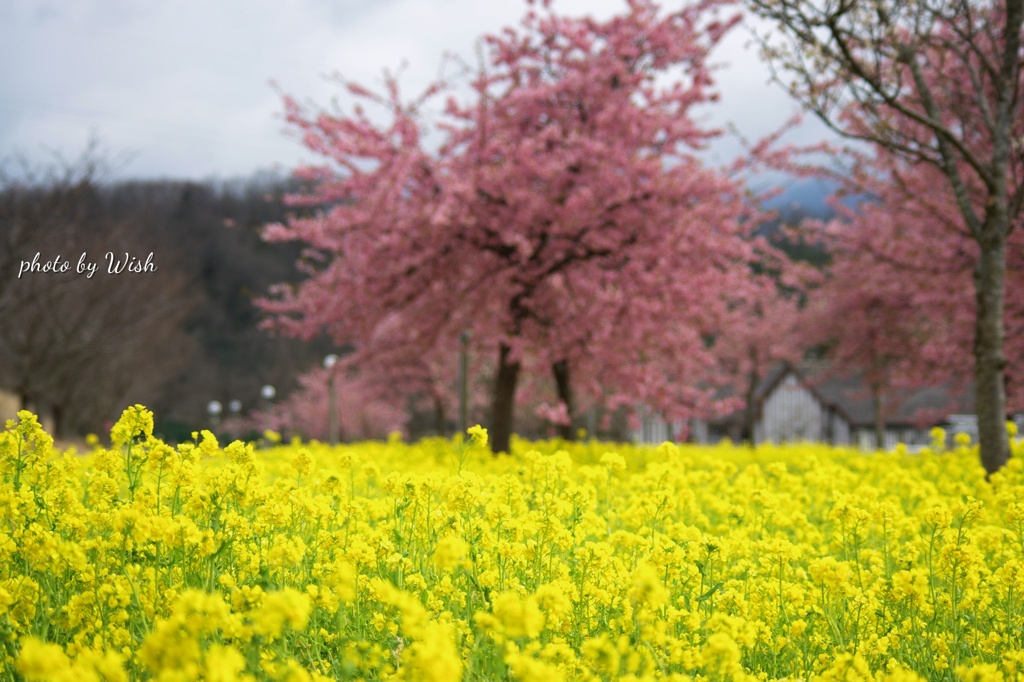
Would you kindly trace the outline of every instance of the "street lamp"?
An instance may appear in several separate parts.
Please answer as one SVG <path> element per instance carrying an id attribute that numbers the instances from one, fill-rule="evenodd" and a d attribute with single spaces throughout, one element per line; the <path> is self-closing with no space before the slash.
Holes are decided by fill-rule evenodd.
<path id="1" fill-rule="evenodd" d="M 268 412 L 270 405 L 276 394 L 274 386 L 268 384 L 263 386 L 260 392 L 263 403 L 263 412 Z"/>
<path id="2" fill-rule="evenodd" d="M 207 406 L 207 411 L 210 417 L 213 430 L 215 431 L 219 425 L 220 417 L 223 408 L 220 402 L 216 400 L 211 400 Z"/>
<path id="3" fill-rule="evenodd" d="M 329 443 L 333 446 L 337 444 L 338 440 L 338 420 L 336 400 L 335 377 L 334 368 L 339 359 L 338 355 L 332 353 L 326 356 L 323 361 L 323 366 L 328 372 L 327 380 L 328 394 L 328 411 Z"/>
<path id="4" fill-rule="evenodd" d="M 233 417 L 237 417 L 240 413 L 242 409 L 242 405 L 241 401 L 237 399 L 234 399 L 229 402 L 229 410 Z"/>

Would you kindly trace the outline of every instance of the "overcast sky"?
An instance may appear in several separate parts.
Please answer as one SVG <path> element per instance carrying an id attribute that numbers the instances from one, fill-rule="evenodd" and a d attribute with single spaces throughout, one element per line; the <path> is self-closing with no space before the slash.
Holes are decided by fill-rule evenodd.
<path id="1" fill-rule="evenodd" d="M 445 51 L 471 56 L 477 37 L 517 23 L 526 5 L 519 0 L 200 0 L 3 0 L 0 4 L 0 160 L 20 154 L 41 162 L 49 149 L 74 158 L 95 132 L 109 155 L 130 158 L 119 166 L 119 177 L 230 178 L 262 170 L 286 171 L 310 157 L 287 131 L 281 117 L 280 91 L 327 106 L 340 91 L 328 76 L 335 71 L 361 83 L 375 84 L 385 68 L 396 69 L 405 61 L 402 90 L 412 94 L 435 77 Z M 723 101 L 701 112 L 713 126 L 732 123 L 750 139 L 767 133 L 784 123 L 796 106 L 769 77 L 741 27 L 717 50 L 716 61 L 727 65 L 717 75 Z M 626 8 L 624 0 L 555 0 L 563 13 L 607 17 Z M 724 164 L 738 149 L 737 144 L 725 140 L 716 144 L 713 155 Z M 823 136 L 821 125 L 806 124 L 798 138 L 806 141 Z"/>

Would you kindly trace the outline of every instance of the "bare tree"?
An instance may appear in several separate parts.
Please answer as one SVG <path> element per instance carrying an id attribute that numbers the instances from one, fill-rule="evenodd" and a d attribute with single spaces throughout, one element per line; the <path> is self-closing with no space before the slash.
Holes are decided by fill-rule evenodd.
<path id="1" fill-rule="evenodd" d="M 184 324 L 196 301 L 187 286 L 187 277 L 160 255 L 166 255 L 142 223 L 110 218 L 99 201 L 97 180 L 103 166 L 93 145 L 78 160 L 69 163 L 60 159 L 42 172 L 20 163 L 20 173 L 0 176 L 0 241 L 4 246 L 0 262 L 0 374 L 21 396 L 22 406 L 52 413 L 58 433 L 97 428 L 127 402 L 145 402 L 188 361 L 193 345 Z M 110 264 L 132 260 L 120 274 L 110 273 Z M 81 266 L 96 265 L 95 272 L 79 271 Z M 144 268 L 151 252 L 153 269 Z M 130 272 L 131 263 L 143 272 Z"/>
<path id="2" fill-rule="evenodd" d="M 954 199 L 965 229 L 979 247 L 973 273 L 975 289 L 974 378 L 982 463 L 989 474 L 1001 468 L 1008 460 L 1004 371 L 1004 311 L 1007 239 L 1019 220 L 1024 199 L 1024 157 L 1021 142 L 1021 31 L 1024 14 L 1023 0 L 744 0 L 754 13 L 772 23 L 774 31 L 758 37 L 776 78 L 800 102 L 839 135 L 875 145 L 875 155 L 908 164 L 928 164 L 941 172 Z"/>

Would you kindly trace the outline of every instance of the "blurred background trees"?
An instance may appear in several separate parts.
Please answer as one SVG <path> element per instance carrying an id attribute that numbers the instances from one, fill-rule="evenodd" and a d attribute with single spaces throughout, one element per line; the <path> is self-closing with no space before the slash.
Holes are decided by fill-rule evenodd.
<path id="1" fill-rule="evenodd" d="M 0 385 L 16 392 L 21 403 L 55 415 L 62 433 L 100 432 L 126 402 L 145 402 L 160 415 L 162 434 L 174 440 L 213 423 L 252 432 L 266 425 L 305 435 L 329 434 L 326 404 L 342 409 L 341 439 L 383 435 L 399 422 L 413 436 L 457 430 L 463 362 L 468 366 L 467 419 L 492 427 L 500 448 L 513 428 L 526 435 L 574 436 L 581 427 L 607 437 L 626 437 L 626 416 L 640 404 L 671 421 L 742 408 L 745 435 L 752 433 L 756 387 L 776 362 L 821 357 L 865 377 L 875 397 L 876 432 L 902 389 L 940 381 L 975 390 L 988 444 L 1004 441 L 1006 409 L 1024 410 L 1024 378 L 1015 360 L 1024 352 L 1024 237 L 1017 227 L 1023 205 L 1020 3 L 877 3 L 748 1 L 748 7 L 778 28 L 763 45 L 797 102 L 861 145 L 843 157 L 846 167 L 808 167 L 792 149 L 755 145 L 768 167 L 831 179 L 810 192 L 801 184 L 765 203 L 734 173 L 704 167 L 697 151 L 716 131 L 689 113 L 692 105 L 714 102 L 708 58 L 733 18 L 712 16 L 718 0 L 707 0 L 659 20 L 657 5 L 639 0 L 608 22 L 565 17 L 533 5 L 523 27 L 487 39 L 462 91 L 431 109 L 439 85 L 413 101 L 401 98 L 394 78 L 379 93 L 345 82 L 355 107 L 324 112 L 289 101 L 286 114 L 329 165 L 232 181 L 109 181 L 97 150 L 38 169 L 12 159 L 0 168 Z M 100 260 L 107 251 L 155 256 L 156 274 L 16 276 L 19 264 L 34 257 Z M 1006 451 L 989 446 L 985 466 L 997 469 Z M 684 78 L 673 86 L 664 73 L 668 65 Z M 322 364 L 328 353 L 341 356 L 330 372 Z M 253 303 L 273 291 L 262 311 Z"/>
<path id="2" fill-rule="evenodd" d="M 971 361 L 982 461 L 989 474 L 1001 468 L 1008 460 L 1006 380 L 1006 310 L 1009 287 L 1007 266 L 1014 250 L 1011 239 L 1024 211 L 1024 156 L 1021 152 L 1024 94 L 1022 87 L 1024 5 L 1021 1 L 935 0 L 852 2 L 845 0 L 746 0 L 745 5 L 770 26 L 759 41 L 778 79 L 800 105 L 843 138 L 868 146 L 852 152 L 865 172 L 853 172 L 842 178 L 855 184 L 875 184 L 898 220 L 910 224 L 905 236 L 892 232 L 897 241 L 936 240 L 965 252 L 974 292 Z M 904 268 L 902 278 L 911 282 L 918 273 Z M 904 182 L 904 178 L 927 179 L 927 183 Z"/>
<path id="3" fill-rule="evenodd" d="M 728 336 L 735 312 L 774 292 L 753 265 L 762 260 L 782 271 L 786 260 L 756 234 L 758 206 L 746 203 L 741 182 L 702 162 L 696 152 L 720 132 L 696 119 L 695 108 L 715 101 L 709 54 L 739 17 L 725 15 L 725 3 L 709 2 L 664 12 L 653 2 L 637 1 L 609 21 L 564 16 L 547 7 L 528 10 L 520 26 L 481 40 L 481 66 L 467 81 L 473 95 L 461 102 L 449 86 L 440 82 L 415 99 L 402 98 L 396 80 L 388 76 L 382 93 L 345 81 L 351 105 L 323 111 L 286 99 L 288 119 L 311 150 L 323 156 L 326 164 L 297 171 L 314 186 L 295 200 L 315 213 L 267 227 L 267 240 L 307 245 L 306 278 L 299 286 L 280 286 L 263 305 L 276 329 L 305 339 L 322 332 L 353 348 L 355 364 L 365 368 L 387 349 L 399 348 L 423 358 L 453 357 L 460 333 L 471 331 L 475 352 L 494 358 L 494 378 L 487 421 L 495 451 L 508 451 L 521 380 L 528 374 L 551 376 L 558 404 L 548 412 L 563 437 L 574 438 L 575 396 L 581 389 L 592 396 L 609 392 L 607 408 L 645 403 L 678 420 L 711 412 L 718 383 L 712 339 Z M 448 96 L 443 115 L 425 115 L 435 94 Z M 381 124 L 366 113 L 379 108 Z"/>
<path id="4" fill-rule="evenodd" d="M 211 400 L 240 400 L 247 408 L 260 406 L 260 387 L 274 384 L 284 395 L 295 385 L 300 371 L 319 360 L 328 345 L 275 338 L 258 329 L 258 314 L 249 299 L 272 283 L 295 277 L 296 250 L 270 248 L 259 239 L 255 227 L 281 217 L 285 209 L 281 198 L 290 183 L 272 175 L 225 183 L 198 183 L 174 181 L 109 182 L 109 161 L 94 143 L 72 160 L 56 157 L 46 167 L 32 167 L 16 158 L 5 161 L 0 183 L 0 386 L 14 393 L 21 406 L 51 417 L 59 436 L 101 433 L 127 403 L 141 402 L 157 410 L 165 436 L 188 439 L 190 430 L 210 424 L 205 405 Z M 156 272 L 107 274 L 105 255 L 109 251 L 121 260 L 125 252 L 144 261 L 151 252 Z M 39 253 L 41 262 L 59 257 L 70 262 L 69 272 L 18 274 L 21 264 Z M 75 271 L 81 255 L 99 266 L 92 278 Z"/>

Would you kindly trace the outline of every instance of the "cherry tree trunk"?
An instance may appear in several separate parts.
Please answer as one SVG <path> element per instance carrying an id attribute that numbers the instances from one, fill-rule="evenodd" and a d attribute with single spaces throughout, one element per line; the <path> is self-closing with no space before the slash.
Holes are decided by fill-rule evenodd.
<path id="1" fill-rule="evenodd" d="M 435 396 L 433 399 L 433 413 L 434 429 L 438 436 L 444 437 L 447 432 L 447 421 L 443 402 L 439 396 Z"/>
<path id="2" fill-rule="evenodd" d="M 989 476 L 1007 463 L 1009 457 L 1004 376 L 1006 362 L 1003 354 L 1004 342 L 1004 316 L 1006 249 L 1005 229 L 991 223 L 998 222 L 990 218 L 983 228 L 986 233 L 980 241 L 981 252 L 974 274 L 977 312 L 974 344 L 975 372 L 975 405 L 982 464 Z"/>
<path id="3" fill-rule="evenodd" d="M 885 436 L 884 401 L 882 388 L 876 385 L 872 387 L 872 406 L 874 433 L 876 448 L 879 451 L 883 451 L 885 444 Z"/>
<path id="4" fill-rule="evenodd" d="M 575 432 L 573 425 L 574 408 L 572 391 L 570 381 L 568 360 L 563 359 L 553 363 L 552 368 L 558 397 L 566 406 L 569 419 L 568 423 L 558 425 L 558 437 L 568 441 L 575 440 Z"/>
<path id="5" fill-rule="evenodd" d="M 64 433 L 64 411 L 62 405 L 56 404 L 50 407 L 50 413 L 52 420 L 52 431 L 51 435 L 55 437 L 63 437 Z"/>
<path id="6" fill-rule="evenodd" d="M 745 396 L 745 403 L 743 429 L 743 438 L 748 444 L 752 448 L 756 447 L 756 430 L 757 408 L 755 401 L 756 391 L 760 378 L 756 369 L 752 368 L 749 373 Z"/>
<path id="7" fill-rule="evenodd" d="M 510 361 L 511 348 L 502 342 L 499 349 L 499 358 L 493 397 L 491 425 L 489 434 L 493 453 L 510 453 L 510 439 L 513 426 L 515 393 L 520 367 L 519 362 Z"/>

